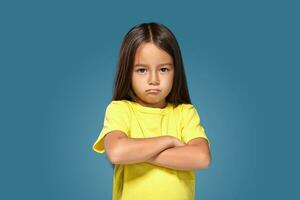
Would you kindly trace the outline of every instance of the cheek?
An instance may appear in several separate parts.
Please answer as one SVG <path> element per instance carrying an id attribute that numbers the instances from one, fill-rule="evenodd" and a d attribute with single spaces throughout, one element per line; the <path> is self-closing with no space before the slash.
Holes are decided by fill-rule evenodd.
<path id="1" fill-rule="evenodd" d="M 145 83 L 143 82 L 147 81 L 147 77 L 145 76 L 140 76 L 136 75 L 135 77 L 133 74 L 132 78 L 132 82 L 137 83 Z"/>
<path id="2" fill-rule="evenodd" d="M 173 76 L 168 76 L 170 77 L 166 77 L 165 82 L 164 80 L 165 84 L 166 85 L 172 85 L 173 81 Z"/>
<path id="3" fill-rule="evenodd" d="M 136 90 L 139 90 L 141 87 L 142 80 L 140 78 L 133 76 L 132 77 L 131 83 L 132 87 Z"/>
<path id="4" fill-rule="evenodd" d="M 167 84 L 169 88 L 170 92 L 173 86 L 173 77 L 170 77 L 168 80 Z"/>

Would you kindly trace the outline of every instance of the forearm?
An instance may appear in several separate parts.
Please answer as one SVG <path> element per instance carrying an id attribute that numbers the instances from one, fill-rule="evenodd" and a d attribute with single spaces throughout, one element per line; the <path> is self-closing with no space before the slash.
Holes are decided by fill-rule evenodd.
<path id="1" fill-rule="evenodd" d="M 116 159 L 115 164 L 133 164 L 142 162 L 146 162 L 148 160 L 152 157 L 158 154 L 164 150 L 173 147 L 173 143 L 171 139 L 169 137 L 165 136 L 159 136 L 161 137 L 141 138 L 123 138 L 118 141 L 118 151 L 116 154 Z"/>
<path id="2" fill-rule="evenodd" d="M 175 147 L 167 149 L 163 151 L 157 155 L 150 158 L 147 162 L 156 165 L 173 169 L 178 170 L 187 170 L 200 169 L 207 168 L 208 159 L 206 155 L 202 152 L 200 147 L 199 146 L 191 145 L 184 145 L 186 146 Z"/>

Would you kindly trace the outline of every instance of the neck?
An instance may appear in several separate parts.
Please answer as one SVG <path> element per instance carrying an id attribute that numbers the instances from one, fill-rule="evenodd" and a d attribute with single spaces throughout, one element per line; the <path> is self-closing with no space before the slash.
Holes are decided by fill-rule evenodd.
<path id="1" fill-rule="evenodd" d="M 158 108 L 165 108 L 167 105 L 167 101 L 166 103 L 165 99 L 160 102 L 151 104 L 152 103 L 148 103 L 138 98 L 137 97 L 136 102 L 143 106 L 147 107 Z"/>

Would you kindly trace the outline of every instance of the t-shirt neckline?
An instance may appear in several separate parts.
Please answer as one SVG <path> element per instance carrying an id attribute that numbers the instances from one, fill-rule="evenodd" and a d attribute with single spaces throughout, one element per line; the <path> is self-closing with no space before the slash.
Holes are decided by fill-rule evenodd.
<path id="1" fill-rule="evenodd" d="M 165 114 L 171 110 L 172 106 L 172 104 L 168 102 L 167 101 L 167 105 L 163 108 L 161 108 L 147 107 L 142 105 L 134 101 L 129 101 L 134 107 L 135 108 L 140 111 L 146 113 L 163 114 Z"/>

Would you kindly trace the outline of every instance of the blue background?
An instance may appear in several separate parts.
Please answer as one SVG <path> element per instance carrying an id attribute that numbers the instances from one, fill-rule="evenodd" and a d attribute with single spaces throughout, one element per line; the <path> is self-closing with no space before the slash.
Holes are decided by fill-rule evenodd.
<path id="1" fill-rule="evenodd" d="M 123 37 L 132 26 L 144 22 L 156 21 L 169 27 L 175 35 L 181 47 L 191 98 L 201 117 L 202 123 L 211 142 L 212 163 L 209 169 L 197 171 L 196 199 L 218 200 L 287 199 L 299 199 L 299 147 L 299 34 L 299 5 L 294 1 L 206 1 L 186 1 L 182 3 L 155 0 L 146 2 L 136 1 L 125 2 L 75 1 L 22 1 L 6 3 L 1 0 L 0 7 L 0 38 L 1 140 L 1 188 L 0 199 L 111 199 L 113 170 L 104 154 L 98 154 L 91 149 L 102 127 L 105 108 L 111 99 L 115 69 L 119 50 Z"/>

